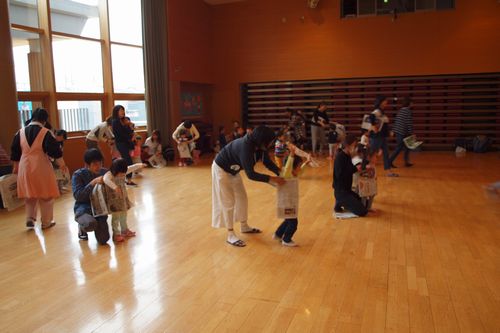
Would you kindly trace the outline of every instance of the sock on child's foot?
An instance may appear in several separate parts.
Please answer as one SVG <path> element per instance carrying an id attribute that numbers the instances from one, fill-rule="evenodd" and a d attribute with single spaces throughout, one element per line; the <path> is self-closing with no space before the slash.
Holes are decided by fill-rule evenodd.
<path id="1" fill-rule="evenodd" d="M 240 240 L 236 235 L 234 232 L 235 231 L 228 231 L 227 240 L 229 242 L 232 244 L 238 241 L 239 240 Z"/>
<path id="2" fill-rule="evenodd" d="M 248 225 L 247 221 L 242 221 L 241 223 L 240 221 L 241 232 L 246 233 L 244 232 L 249 232 L 254 230 L 254 228 Z"/>

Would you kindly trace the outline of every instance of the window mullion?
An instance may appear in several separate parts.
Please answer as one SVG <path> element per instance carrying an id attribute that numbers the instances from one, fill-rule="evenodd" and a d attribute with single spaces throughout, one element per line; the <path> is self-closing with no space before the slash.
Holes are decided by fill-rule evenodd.
<path id="1" fill-rule="evenodd" d="M 103 119 L 106 119 L 110 114 L 113 107 L 113 85 L 112 66 L 111 51 L 110 38 L 108 5 L 107 0 L 99 0 L 100 25 L 101 33 L 101 37 L 103 41 L 102 46 L 102 57 L 103 73 L 104 97 L 102 111 Z"/>
<path id="2" fill-rule="evenodd" d="M 42 59 L 43 69 L 42 67 L 44 82 L 44 90 L 48 91 L 49 95 L 47 99 L 47 104 L 45 106 L 49 112 L 52 124 L 59 128 L 59 116 L 57 110 L 57 103 L 55 95 L 55 78 L 53 60 L 53 55 L 51 41 L 52 41 L 51 28 L 50 5 L 50 0 L 38 0 L 38 16 L 40 29 L 43 30 L 43 34 L 40 34 L 40 43 L 41 51 L 43 55 Z"/>

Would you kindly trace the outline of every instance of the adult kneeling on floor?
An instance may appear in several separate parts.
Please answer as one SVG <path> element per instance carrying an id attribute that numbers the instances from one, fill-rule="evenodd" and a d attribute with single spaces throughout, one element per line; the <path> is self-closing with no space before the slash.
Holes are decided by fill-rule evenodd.
<path id="1" fill-rule="evenodd" d="M 342 149 L 340 149 L 336 156 L 334 163 L 334 173 L 333 182 L 334 194 L 336 201 L 334 210 L 338 213 L 343 212 L 344 209 L 349 211 L 354 214 L 361 217 L 367 215 L 367 209 L 363 204 L 359 195 L 352 191 L 353 174 L 358 171 L 357 167 L 352 164 L 352 156 L 355 154 L 358 141 L 354 135 L 347 135 L 343 143 Z"/>
<path id="2" fill-rule="evenodd" d="M 233 223 L 240 221 L 242 233 L 261 233 L 259 229 L 250 227 L 247 222 L 248 210 L 248 201 L 246 191 L 239 172 L 243 169 L 250 180 L 280 185 L 284 184 L 285 180 L 277 176 L 271 176 L 255 172 L 254 167 L 257 161 L 261 160 L 268 170 L 272 171 L 275 175 L 279 175 L 280 169 L 273 163 L 268 154 L 268 149 L 274 144 L 275 136 L 273 129 L 263 126 L 258 126 L 253 132 L 231 142 L 218 153 L 212 165 L 212 226 L 216 228 L 228 228 L 227 243 L 240 247 L 247 245 L 234 234 Z"/>
<path id="3" fill-rule="evenodd" d="M 94 148 L 87 150 L 84 154 L 85 167 L 75 171 L 72 177 L 72 182 L 73 196 L 75 200 L 74 208 L 75 220 L 79 225 L 78 239 L 83 240 L 88 240 L 88 232 L 94 231 L 95 237 L 98 243 L 102 245 L 106 244 L 110 237 L 107 221 L 107 215 L 94 217 L 91 204 L 91 197 L 94 187 L 98 184 L 103 184 L 103 176 L 109 170 L 102 168 L 103 158 L 101 152 L 97 149 Z"/>

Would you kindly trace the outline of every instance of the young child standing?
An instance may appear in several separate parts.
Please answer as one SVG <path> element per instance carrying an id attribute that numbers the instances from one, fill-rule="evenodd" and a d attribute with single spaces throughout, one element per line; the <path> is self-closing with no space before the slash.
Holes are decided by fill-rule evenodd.
<path id="1" fill-rule="evenodd" d="M 141 154 L 142 140 L 142 136 L 140 135 L 136 135 L 134 142 L 134 148 L 130 153 L 132 161 L 134 164 L 137 163 L 141 163 Z"/>
<path id="2" fill-rule="evenodd" d="M 337 148 L 338 150 L 338 134 L 336 130 L 336 125 L 334 124 L 330 124 L 328 135 L 329 156 L 328 159 L 333 160 L 335 159 Z"/>
<path id="3" fill-rule="evenodd" d="M 286 218 L 276 230 L 273 235 L 273 239 L 280 240 L 284 246 L 292 247 L 296 247 L 297 245 L 292 239 L 293 236 L 297 229 L 298 222 L 298 218 Z M 307 165 L 308 161 L 304 163 L 301 157 L 295 155 L 295 147 L 291 145 L 290 150 L 290 154 L 286 160 L 285 166 L 282 170 L 280 176 L 286 179 L 289 178 L 297 178 L 302 172 L 303 168 Z M 296 194 L 298 195 L 298 191 Z"/>
<path id="4" fill-rule="evenodd" d="M 113 190 L 115 195 L 114 196 L 112 191 L 107 198 L 109 209 L 112 213 L 113 242 L 123 242 L 126 237 L 133 237 L 137 234 L 128 228 L 127 221 L 127 210 L 131 207 L 131 203 L 128 197 L 125 180 L 126 175 L 138 170 L 142 169 L 145 165 L 141 163 L 137 163 L 127 167 L 127 161 L 121 158 L 113 160 L 110 170 L 104 174 L 103 180 L 105 185 Z"/>
<path id="5" fill-rule="evenodd" d="M 277 138 L 275 144 L 275 161 L 278 168 L 282 169 L 283 165 L 283 161 L 286 153 L 287 151 L 286 136 L 284 131 L 279 131 L 277 135 Z"/>
<path id="6" fill-rule="evenodd" d="M 353 191 L 361 197 L 361 201 L 367 210 L 372 210 L 371 209 L 375 195 L 363 196 L 360 190 L 359 183 L 363 176 L 364 179 L 368 178 L 372 181 L 376 181 L 375 172 L 375 168 L 373 168 L 370 162 L 371 157 L 369 151 L 367 147 L 360 143 L 357 147 L 356 154 L 352 159 L 352 163 L 358 170 L 353 176 L 353 180 L 352 187 Z"/>
<path id="7" fill-rule="evenodd" d="M 189 162 L 191 159 L 191 154 L 188 141 L 189 141 L 188 133 L 189 132 L 185 130 L 181 130 L 179 134 L 178 142 L 179 140 L 179 142 L 177 146 L 179 153 L 180 157 L 179 166 L 187 166 Z"/>

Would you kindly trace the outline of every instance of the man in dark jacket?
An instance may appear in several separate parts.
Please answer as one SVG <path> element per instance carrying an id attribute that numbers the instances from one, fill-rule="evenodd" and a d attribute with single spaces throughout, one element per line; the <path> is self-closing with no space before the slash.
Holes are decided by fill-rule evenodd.
<path id="1" fill-rule="evenodd" d="M 75 199 L 74 212 L 76 221 L 79 225 L 79 230 L 78 237 L 82 240 L 88 240 L 87 232 L 94 231 L 96 239 L 100 245 L 106 244 L 110 237 L 107 221 L 107 216 L 94 217 L 92 213 L 91 202 L 91 196 L 94 186 L 103 182 L 102 176 L 108 171 L 102 167 L 103 157 L 101 153 L 98 149 L 93 148 L 86 151 L 84 155 L 84 159 L 86 167 L 75 171 L 72 177 L 72 181 L 73 195 Z"/>
<path id="2" fill-rule="evenodd" d="M 234 222 L 241 222 L 241 233 L 261 233 L 259 229 L 250 227 L 247 223 L 247 214 L 248 201 L 246 191 L 239 172 L 243 169 L 250 180 L 279 185 L 284 184 L 284 179 L 278 176 L 280 172 L 279 168 L 274 164 L 268 154 L 268 150 L 274 142 L 275 136 L 273 129 L 263 126 L 258 126 L 253 132 L 241 138 L 232 141 L 219 152 L 212 165 L 212 226 L 216 228 L 228 228 L 227 242 L 232 245 L 242 247 L 247 245 L 235 235 L 233 227 Z M 272 171 L 277 176 L 271 176 L 255 172 L 254 167 L 257 161 L 262 161 L 268 170 Z"/>

